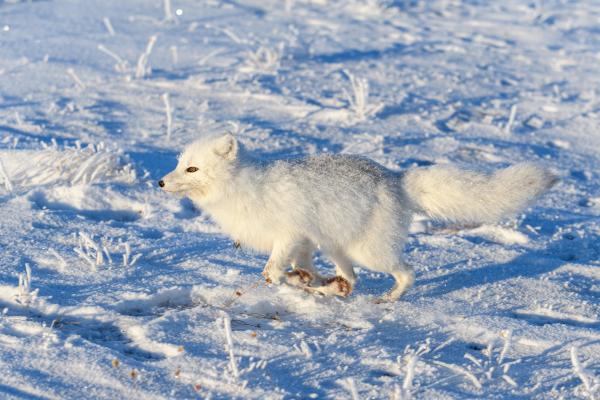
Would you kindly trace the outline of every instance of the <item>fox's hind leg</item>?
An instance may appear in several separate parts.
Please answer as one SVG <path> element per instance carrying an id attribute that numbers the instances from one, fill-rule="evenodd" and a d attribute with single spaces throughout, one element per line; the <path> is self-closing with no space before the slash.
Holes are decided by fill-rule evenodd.
<path id="1" fill-rule="evenodd" d="M 379 299 L 375 301 L 379 303 L 386 302 L 393 302 L 398 300 L 413 284 L 415 279 L 415 275 L 414 271 L 412 267 L 406 264 L 402 264 L 390 273 L 395 279 L 395 283 L 391 290 L 385 294 Z"/>
<path id="2" fill-rule="evenodd" d="M 377 302 L 391 302 L 396 300 L 402 296 L 413 284 L 415 279 L 415 274 L 413 268 L 404 262 L 402 255 L 402 249 L 404 242 L 404 238 L 399 235 L 385 241 L 385 235 L 380 235 L 381 240 L 378 241 L 374 239 L 367 241 L 360 242 L 351 249 L 349 253 L 353 261 L 364 267 L 374 271 L 386 273 L 392 275 L 395 280 L 395 284 L 392 289 L 381 298 Z"/>

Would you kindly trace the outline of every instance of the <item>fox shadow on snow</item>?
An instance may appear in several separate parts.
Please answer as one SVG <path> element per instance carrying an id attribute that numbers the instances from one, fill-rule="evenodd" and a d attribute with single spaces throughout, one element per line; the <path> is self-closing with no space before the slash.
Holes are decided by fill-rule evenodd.
<path id="1" fill-rule="evenodd" d="M 524 253 L 505 263 L 492 263 L 481 267 L 477 269 L 459 270 L 434 278 L 423 280 L 417 279 L 417 284 L 426 285 L 436 285 L 427 292 L 427 296 L 440 296 L 454 291 L 486 284 L 490 284 L 518 277 L 531 277 L 546 274 L 557 269 L 566 263 L 586 262 L 591 255 L 587 254 L 582 257 L 576 255 L 577 246 L 581 246 L 581 252 L 585 253 L 586 243 L 592 243 L 600 241 L 600 237 L 595 236 L 578 244 L 571 239 L 566 238 L 553 243 L 548 248 Z"/>

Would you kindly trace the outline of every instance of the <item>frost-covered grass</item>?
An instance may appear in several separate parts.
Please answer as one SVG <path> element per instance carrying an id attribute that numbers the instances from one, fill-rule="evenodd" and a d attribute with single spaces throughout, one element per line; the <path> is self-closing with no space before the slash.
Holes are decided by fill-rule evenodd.
<path id="1" fill-rule="evenodd" d="M 385 398 L 597 398 L 600 394 L 600 192 L 599 90 L 597 25 L 600 7 L 592 2 L 371 1 L 220 1 L 165 0 L 0 2 L 0 344 L 1 398 Z M 562 181 L 524 214 L 494 226 L 444 226 L 417 218 L 405 254 L 417 271 L 416 286 L 396 304 L 374 304 L 393 280 L 362 269 L 355 292 L 347 300 L 316 296 L 288 287 L 269 287 L 260 278 L 266 256 L 236 248 L 203 213 L 186 200 L 168 196 L 157 189 L 156 181 L 174 167 L 182 146 L 200 136 L 233 131 L 246 146 L 266 159 L 324 152 L 365 154 L 393 170 L 449 162 L 489 170 L 519 161 L 537 161 L 555 169 Z M 329 274 L 333 269 L 317 254 L 316 265 Z"/>

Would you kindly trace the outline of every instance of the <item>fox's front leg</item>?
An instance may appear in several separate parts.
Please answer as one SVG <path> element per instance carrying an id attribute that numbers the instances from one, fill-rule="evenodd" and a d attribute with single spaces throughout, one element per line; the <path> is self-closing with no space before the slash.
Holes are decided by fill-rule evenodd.
<path id="1" fill-rule="evenodd" d="M 274 244 L 271 254 L 262 273 L 267 283 L 279 284 L 283 280 L 285 267 L 290 263 L 291 248 L 293 250 L 293 244 L 280 242 Z"/>

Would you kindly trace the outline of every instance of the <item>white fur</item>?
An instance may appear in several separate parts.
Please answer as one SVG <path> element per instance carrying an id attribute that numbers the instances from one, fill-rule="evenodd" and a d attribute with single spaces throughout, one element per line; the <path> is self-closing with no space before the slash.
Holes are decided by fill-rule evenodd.
<path id="1" fill-rule="evenodd" d="M 336 264 L 336 273 L 353 285 L 355 281 L 352 263 L 372 270 L 389 273 L 395 277 L 396 285 L 387 296 L 388 301 L 397 299 L 414 281 L 414 270 L 403 261 L 402 252 L 413 213 L 422 212 L 436 219 L 472 223 L 491 222 L 520 210 L 555 182 L 555 177 L 543 169 L 532 164 L 521 164 L 497 172 L 490 176 L 464 171 L 448 165 L 414 169 L 399 175 L 370 160 L 359 156 L 325 154 L 296 159 L 265 162 L 254 159 L 244 151 L 232 135 L 200 140 L 188 146 L 180 158 L 177 168 L 163 178 L 164 190 L 187 196 L 210 215 L 221 226 L 222 230 L 244 245 L 271 255 L 263 273 L 270 280 L 277 283 L 285 279 L 285 269 L 290 265 L 310 271 L 317 276 L 312 263 L 312 255 L 317 246 Z M 198 167 L 197 172 L 186 172 L 187 167 Z"/>
<path id="2" fill-rule="evenodd" d="M 461 170 L 453 166 L 438 165 L 426 168 L 419 168 L 408 171 L 403 179 L 403 185 L 407 196 L 414 205 L 415 210 L 422 212 L 435 219 L 439 220 L 477 224 L 488 222 L 495 222 L 506 216 L 514 214 L 525 208 L 539 195 L 548 189 L 555 183 L 557 178 L 548 171 L 534 164 L 522 163 L 496 172 L 490 175 L 480 174 L 474 172 Z"/>

